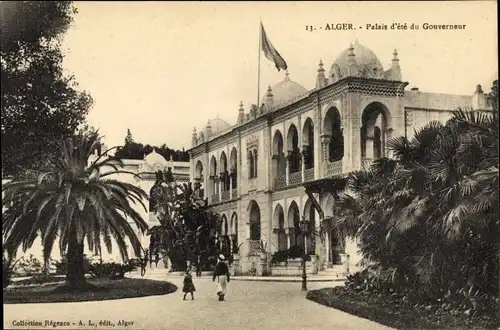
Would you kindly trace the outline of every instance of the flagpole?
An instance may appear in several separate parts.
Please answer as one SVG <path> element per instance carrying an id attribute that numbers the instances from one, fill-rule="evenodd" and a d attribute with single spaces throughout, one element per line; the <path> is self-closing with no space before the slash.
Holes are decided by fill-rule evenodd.
<path id="1" fill-rule="evenodd" d="M 259 38 L 258 61 L 258 75 L 257 94 L 257 102 L 256 104 L 257 108 L 257 112 L 260 107 L 260 77 L 261 57 L 261 51 L 262 27 L 262 23 L 260 18 L 259 34 Z"/>

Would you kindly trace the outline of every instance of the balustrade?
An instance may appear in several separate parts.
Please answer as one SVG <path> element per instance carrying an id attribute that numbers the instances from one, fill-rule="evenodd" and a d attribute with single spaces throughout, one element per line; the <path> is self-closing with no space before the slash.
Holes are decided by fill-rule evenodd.
<path id="1" fill-rule="evenodd" d="M 228 190 L 224 190 L 226 191 L 222 191 L 221 197 L 222 201 L 226 201 L 230 200 L 230 191 Z"/>
<path id="2" fill-rule="evenodd" d="M 232 199 L 236 199 L 238 196 L 238 194 L 237 189 L 233 189 L 232 192 Z"/>
<path id="3" fill-rule="evenodd" d="M 218 194 L 213 194 L 215 195 L 212 195 L 210 200 L 212 205 L 213 204 L 220 202 L 218 201 L 220 201 L 219 196 Z"/>
<path id="4" fill-rule="evenodd" d="M 299 172 L 291 173 L 289 177 L 289 184 L 291 185 L 298 184 L 302 182 L 302 174 L 299 170 Z"/>
<path id="5" fill-rule="evenodd" d="M 286 175 L 284 175 L 277 177 L 275 180 L 275 187 L 276 189 L 285 187 L 286 185 Z"/>
<path id="6" fill-rule="evenodd" d="M 314 180 L 314 168 L 309 168 L 304 171 L 304 181 L 310 181 Z"/>
<path id="7" fill-rule="evenodd" d="M 327 177 L 337 175 L 341 175 L 342 173 L 342 160 L 338 160 L 340 161 L 331 162 L 327 163 L 326 170 L 326 175 Z"/>

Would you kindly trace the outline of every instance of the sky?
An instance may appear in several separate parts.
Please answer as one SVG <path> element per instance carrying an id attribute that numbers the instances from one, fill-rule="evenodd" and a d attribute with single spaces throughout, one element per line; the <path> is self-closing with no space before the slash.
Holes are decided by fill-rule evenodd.
<path id="1" fill-rule="evenodd" d="M 479 83 L 487 93 L 498 73 L 497 14 L 495 1 L 422 2 L 196 2 L 94 2 L 75 2 L 78 11 L 73 25 L 64 38 L 65 66 L 69 74 L 73 74 L 81 88 L 92 95 L 95 103 L 88 116 L 89 123 L 100 130 L 108 146 L 122 145 L 128 128 L 137 142 L 154 145 L 165 144 L 172 148 L 190 148 L 193 128 L 202 129 L 210 118 L 220 117 L 232 125 L 236 123 L 239 105 L 242 100 L 246 111 L 257 101 L 259 40 L 259 19 L 263 23 L 269 39 L 288 64 L 290 78 L 308 89 L 314 88 L 319 60 L 323 60 L 327 74 L 339 53 L 356 40 L 373 51 L 387 70 L 390 65 L 394 48 L 398 50 L 403 79 L 423 91 L 470 95 Z M 260 97 L 271 86 L 283 80 L 284 72 L 278 72 L 272 63 L 262 55 L 260 63 Z M 422 30 L 423 23 L 436 24 L 466 24 L 466 30 Z M 325 31 L 326 23 L 351 23 L 363 29 Z M 366 30 L 366 24 L 386 24 L 389 30 Z M 392 23 L 407 24 L 408 30 L 390 30 Z M 420 30 L 408 29 L 412 23 L 420 25 Z M 306 31 L 308 25 L 315 27 L 315 31 Z"/>

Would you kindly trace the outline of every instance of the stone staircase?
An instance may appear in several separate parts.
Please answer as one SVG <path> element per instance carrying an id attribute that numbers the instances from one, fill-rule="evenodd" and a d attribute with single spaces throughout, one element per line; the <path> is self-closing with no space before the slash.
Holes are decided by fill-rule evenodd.
<path id="1" fill-rule="evenodd" d="M 318 276 L 326 276 L 340 278 L 344 278 L 348 275 L 347 270 L 345 265 L 333 265 L 331 266 L 326 268 L 318 272 Z"/>

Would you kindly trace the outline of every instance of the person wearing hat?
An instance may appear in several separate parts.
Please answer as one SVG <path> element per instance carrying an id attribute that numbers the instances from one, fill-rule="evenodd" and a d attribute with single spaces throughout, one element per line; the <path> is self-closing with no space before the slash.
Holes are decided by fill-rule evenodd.
<path id="1" fill-rule="evenodd" d="M 223 301 L 226 293 L 227 284 L 230 280 L 229 270 L 228 265 L 224 262 L 225 258 L 221 253 L 218 258 L 218 262 L 215 267 L 213 275 L 213 281 L 214 283 L 217 277 L 217 285 L 216 292 L 219 298 L 219 301 Z"/>

